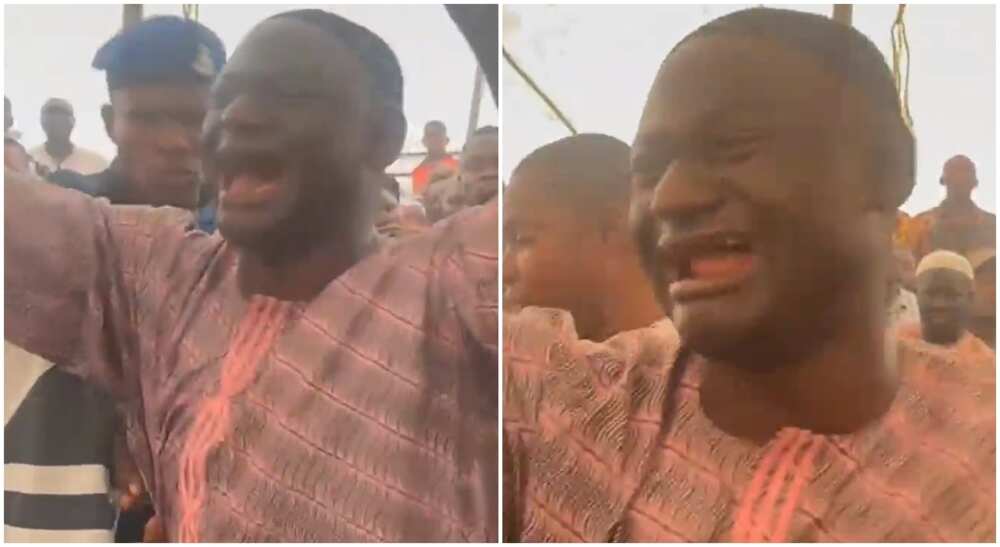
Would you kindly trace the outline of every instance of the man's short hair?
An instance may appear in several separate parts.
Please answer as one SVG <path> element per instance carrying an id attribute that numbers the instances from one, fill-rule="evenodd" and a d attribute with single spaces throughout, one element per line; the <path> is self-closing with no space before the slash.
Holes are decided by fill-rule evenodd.
<path id="1" fill-rule="evenodd" d="M 538 189 L 554 199 L 553 203 L 561 208 L 579 212 L 582 218 L 592 218 L 606 224 L 611 214 L 619 221 L 623 211 L 627 210 L 630 199 L 630 147 L 619 139 L 603 134 L 579 134 L 555 141 L 538 148 L 523 159 L 514 170 L 513 176 L 531 172 L 541 175 L 531 179 Z"/>
<path id="2" fill-rule="evenodd" d="M 387 105 L 395 107 L 402 111 L 403 101 L 403 76 L 398 60 L 394 52 L 384 40 L 370 30 L 338 15 L 318 9 L 303 9 L 279 13 L 270 19 L 293 19 L 313 25 L 336 37 L 358 56 L 364 68 L 372 79 L 375 94 Z"/>
<path id="3" fill-rule="evenodd" d="M 53 111 L 57 111 L 69 114 L 74 114 L 74 110 L 71 104 L 68 100 L 61 98 L 49 98 L 43 105 L 41 111 L 43 113 Z"/>
<path id="4" fill-rule="evenodd" d="M 426 123 L 424 127 L 424 132 L 426 133 L 433 130 L 438 131 L 444 134 L 447 134 L 447 130 L 446 126 L 443 121 L 437 120 L 431 120 Z"/>
<path id="5" fill-rule="evenodd" d="M 493 125 L 486 125 L 488 126 L 483 126 L 477 129 L 473 132 L 472 136 L 489 135 L 498 135 L 498 127 Z"/>

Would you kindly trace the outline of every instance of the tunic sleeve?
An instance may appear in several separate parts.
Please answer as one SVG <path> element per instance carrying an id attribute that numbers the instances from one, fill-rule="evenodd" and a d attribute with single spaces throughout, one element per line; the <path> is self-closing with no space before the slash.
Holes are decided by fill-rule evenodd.
<path id="1" fill-rule="evenodd" d="M 181 221 L 184 212 L 168 208 L 112 207 L 106 202 L 38 181 L 19 179 L 6 172 L 5 193 L 5 339 L 93 383 L 117 396 L 123 396 L 138 389 L 136 373 L 124 364 L 138 361 L 138 334 L 135 320 L 135 295 L 143 283 L 156 237 L 177 232 L 164 229 Z"/>
<path id="2" fill-rule="evenodd" d="M 498 274 L 498 203 L 494 200 L 458 222 L 454 230 L 462 237 L 461 253 L 454 255 L 455 266 L 466 282 L 457 284 L 453 297 L 459 316 L 472 336 L 491 356 L 494 367 L 498 354 L 497 334 L 499 313 L 498 306 L 499 283 Z"/>

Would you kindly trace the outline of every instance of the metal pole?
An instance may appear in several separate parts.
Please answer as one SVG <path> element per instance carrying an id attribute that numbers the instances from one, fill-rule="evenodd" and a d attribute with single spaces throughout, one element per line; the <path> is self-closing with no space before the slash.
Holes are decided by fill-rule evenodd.
<path id="1" fill-rule="evenodd" d="M 123 22 L 122 26 L 123 30 L 128 28 L 133 25 L 139 23 L 143 17 L 143 4 L 125 4 L 123 7 Z"/>
<path id="2" fill-rule="evenodd" d="M 507 62 L 532 90 L 535 94 L 539 96 L 546 105 L 559 120 L 569 131 L 573 135 L 579 134 L 574 126 L 548 95 L 543 92 L 535 81 L 526 73 L 505 48 L 502 48 L 502 53 L 504 58 Z"/>
<path id="3" fill-rule="evenodd" d="M 850 26 L 852 25 L 853 5 L 849 4 L 835 4 L 833 7 L 833 19 L 846 25 Z"/>
<path id="4" fill-rule="evenodd" d="M 477 65 L 472 96 L 472 100 L 468 126 L 466 136 L 466 142 L 470 139 L 472 135 L 478 127 L 478 123 L 482 94 L 483 74 L 481 69 Z"/>

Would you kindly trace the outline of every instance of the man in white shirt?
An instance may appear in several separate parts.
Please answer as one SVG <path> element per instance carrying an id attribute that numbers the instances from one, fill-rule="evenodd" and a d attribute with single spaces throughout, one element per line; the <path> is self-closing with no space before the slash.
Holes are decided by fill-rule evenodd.
<path id="1" fill-rule="evenodd" d="M 41 111 L 41 124 L 47 138 L 46 142 L 29 151 L 35 161 L 53 171 L 62 169 L 74 171 L 83 175 L 87 175 L 102 171 L 108 166 L 107 160 L 97 153 L 75 145 L 70 139 L 75 123 L 75 118 L 72 105 L 64 99 L 54 98 L 47 100 Z"/>

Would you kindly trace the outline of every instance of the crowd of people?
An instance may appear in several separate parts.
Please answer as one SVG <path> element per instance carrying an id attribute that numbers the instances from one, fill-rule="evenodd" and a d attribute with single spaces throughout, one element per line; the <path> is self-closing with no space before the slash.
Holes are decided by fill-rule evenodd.
<path id="1" fill-rule="evenodd" d="M 947 160 L 940 181 L 947 193 L 940 206 L 912 218 L 899 211 L 915 186 L 915 138 L 901 115 L 901 102 L 891 73 L 879 49 L 859 31 L 834 19 L 790 10 L 753 7 L 715 19 L 680 40 L 658 68 L 632 147 L 602 134 L 579 134 L 541 147 L 520 162 L 503 197 L 503 494 L 504 536 L 506 541 L 639 542 L 920 542 L 995 541 L 995 216 L 974 204 L 975 164 L 963 155 Z"/>
<path id="2" fill-rule="evenodd" d="M 447 152 L 446 147 L 449 141 L 445 125 L 441 121 L 433 120 L 425 124 L 423 141 L 428 153 L 410 175 L 416 203 L 402 204 L 399 181 L 384 173 L 377 174 L 383 188 L 382 205 L 375 226 L 383 237 L 394 239 L 420 233 L 432 225 L 467 208 L 485 204 L 497 197 L 499 185 L 499 129 L 495 126 L 482 126 L 471 134 L 457 158 Z"/>
<path id="3" fill-rule="evenodd" d="M 406 132 L 402 73 L 394 51 L 372 31 L 332 13 L 310 8 L 277 14 L 253 27 L 229 58 L 214 31 L 187 18 L 159 16 L 131 25 L 97 49 L 92 67 L 105 73 L 110 100 L 101 113 L 117 154 L 108 164 L 72 142 L 73 108 L 65 99 L 48 100 L 41 115 L 47 142 L 27 151 L 13 131 L 12 105 L 5 99 L 5 538 L 11 541 L 183 541 L 488 541 L 498 538 L 497 202 L 482 186 L 496 180 L 496 128 L 484 128 L 466 143 L 455 174 L 467 197 L 435 224 L 418 205 L 399 207 L 399 184 L 384 172 L 400 154 Z M 481 63 L 496 54 L 496 5 L 446 7 Z"/>

